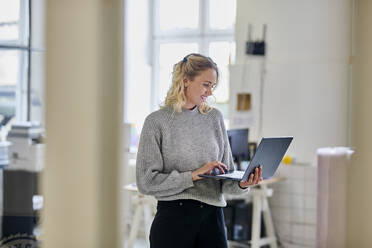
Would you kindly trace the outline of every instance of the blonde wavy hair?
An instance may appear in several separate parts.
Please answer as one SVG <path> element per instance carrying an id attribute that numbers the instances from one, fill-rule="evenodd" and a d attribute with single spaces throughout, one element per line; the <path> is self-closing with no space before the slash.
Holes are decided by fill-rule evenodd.
<path id="1" fill-rule="evenodd" d="M 174 111 L 178 112 L 182 112 L 182 107 L 186 102 L 186 98 L 184 85 L 183 80 L 185 79 L 192 80 L 202 72 L 208 69 L 213 69 L 216 71 L 217 77 L 216 83 L 218 84 L 219 74 L 218 68 L 216 63 L 209 57 L 195 53 L 193 53 L 188 55 L 182 60 L 177 63 L 173 66 L 172 79 L 172 84 L 168 92 L 163 106 L 161 106 L 162 108 L 167 107 L 173 108 Z M 212 108 L 205 101 L 202 104 L 198 106 L 198 109 L 201 114 L 207 114 Z"/>

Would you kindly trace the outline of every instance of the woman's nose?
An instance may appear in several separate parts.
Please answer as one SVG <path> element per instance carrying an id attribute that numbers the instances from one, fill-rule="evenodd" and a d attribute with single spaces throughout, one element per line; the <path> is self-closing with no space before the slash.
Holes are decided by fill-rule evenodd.
<path id="1" fill-rule="evenodd" d="M 207 92 L 207 96 L 208 96 L 212 95 L 212 91 L 211 87 L 208 87 Z"/>

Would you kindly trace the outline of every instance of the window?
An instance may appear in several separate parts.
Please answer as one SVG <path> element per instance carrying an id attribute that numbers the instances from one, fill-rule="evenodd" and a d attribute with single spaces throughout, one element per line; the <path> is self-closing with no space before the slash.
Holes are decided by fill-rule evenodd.
<path id="1" fill-rule="evenodd" d="M 30 49 L 29 42 L 29 10 L 28 1 L 14 0 L 0 0 L 0 115 L 5 116 L 16 116 L 16 120 L 23 121 L 28 119 L 28 100 L 29 68 L 29 53 Z"/>
<path id="2" fill-rule="evenodd" d="M 212 98 L 212 105 L 217 105 L 222 112 L 227 117 L 229 94 L 229 63 L 234 61 L 235 48 L 234 35 L 234 31 L 236 0 L 154 0 L 153 4 L 152 23 L 152 63 L 153 67 L 152 80 L 152 110 L 157 109 L 164 102 L 166 94 L 171 84 L 171 73 L 174 63 L 180 60 L 187 54 L 195 52 L 211 57 L 217 64 L 220 70 L 220 79 L 219 84 L 214 93 L 217 101 L 213 104 Z"/>

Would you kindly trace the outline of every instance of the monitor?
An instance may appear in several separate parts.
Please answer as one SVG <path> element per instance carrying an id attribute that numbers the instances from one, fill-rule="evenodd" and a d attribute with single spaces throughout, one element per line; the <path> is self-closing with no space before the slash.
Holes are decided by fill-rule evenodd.
<path id="1" fill-rule="evenodd" d="M 240 165 L 242 161 L 246 160 L 247 162 L 250 158 L 248 136 L 249 130 L 247 129 L 235 129 L 231 130 L 228 130 L 227 132 L 231 150 L 233 158 L 234 158 L 234 162 L 236 162 L 238 167 L 238 170 L 242 170 L 241 169 Z"/>

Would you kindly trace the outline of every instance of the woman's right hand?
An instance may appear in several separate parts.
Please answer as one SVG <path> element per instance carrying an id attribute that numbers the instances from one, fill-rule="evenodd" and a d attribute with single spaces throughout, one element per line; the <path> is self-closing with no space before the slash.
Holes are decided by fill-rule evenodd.
<path id="1" fill-rule="evenodd" d="M 222 175 L 223 174 L 228 170 L 226 165 L 218 161 L 213 161 L 215 162 L 210 162 L 206 163 L 200 168 L 192 172 L 192 180 L 194 181 L 199 180 L 204 178 L 200 177 L 199 176 L 199 175 L 204 174 L 208 174 L 215 168 L 219 169 Z"/>

